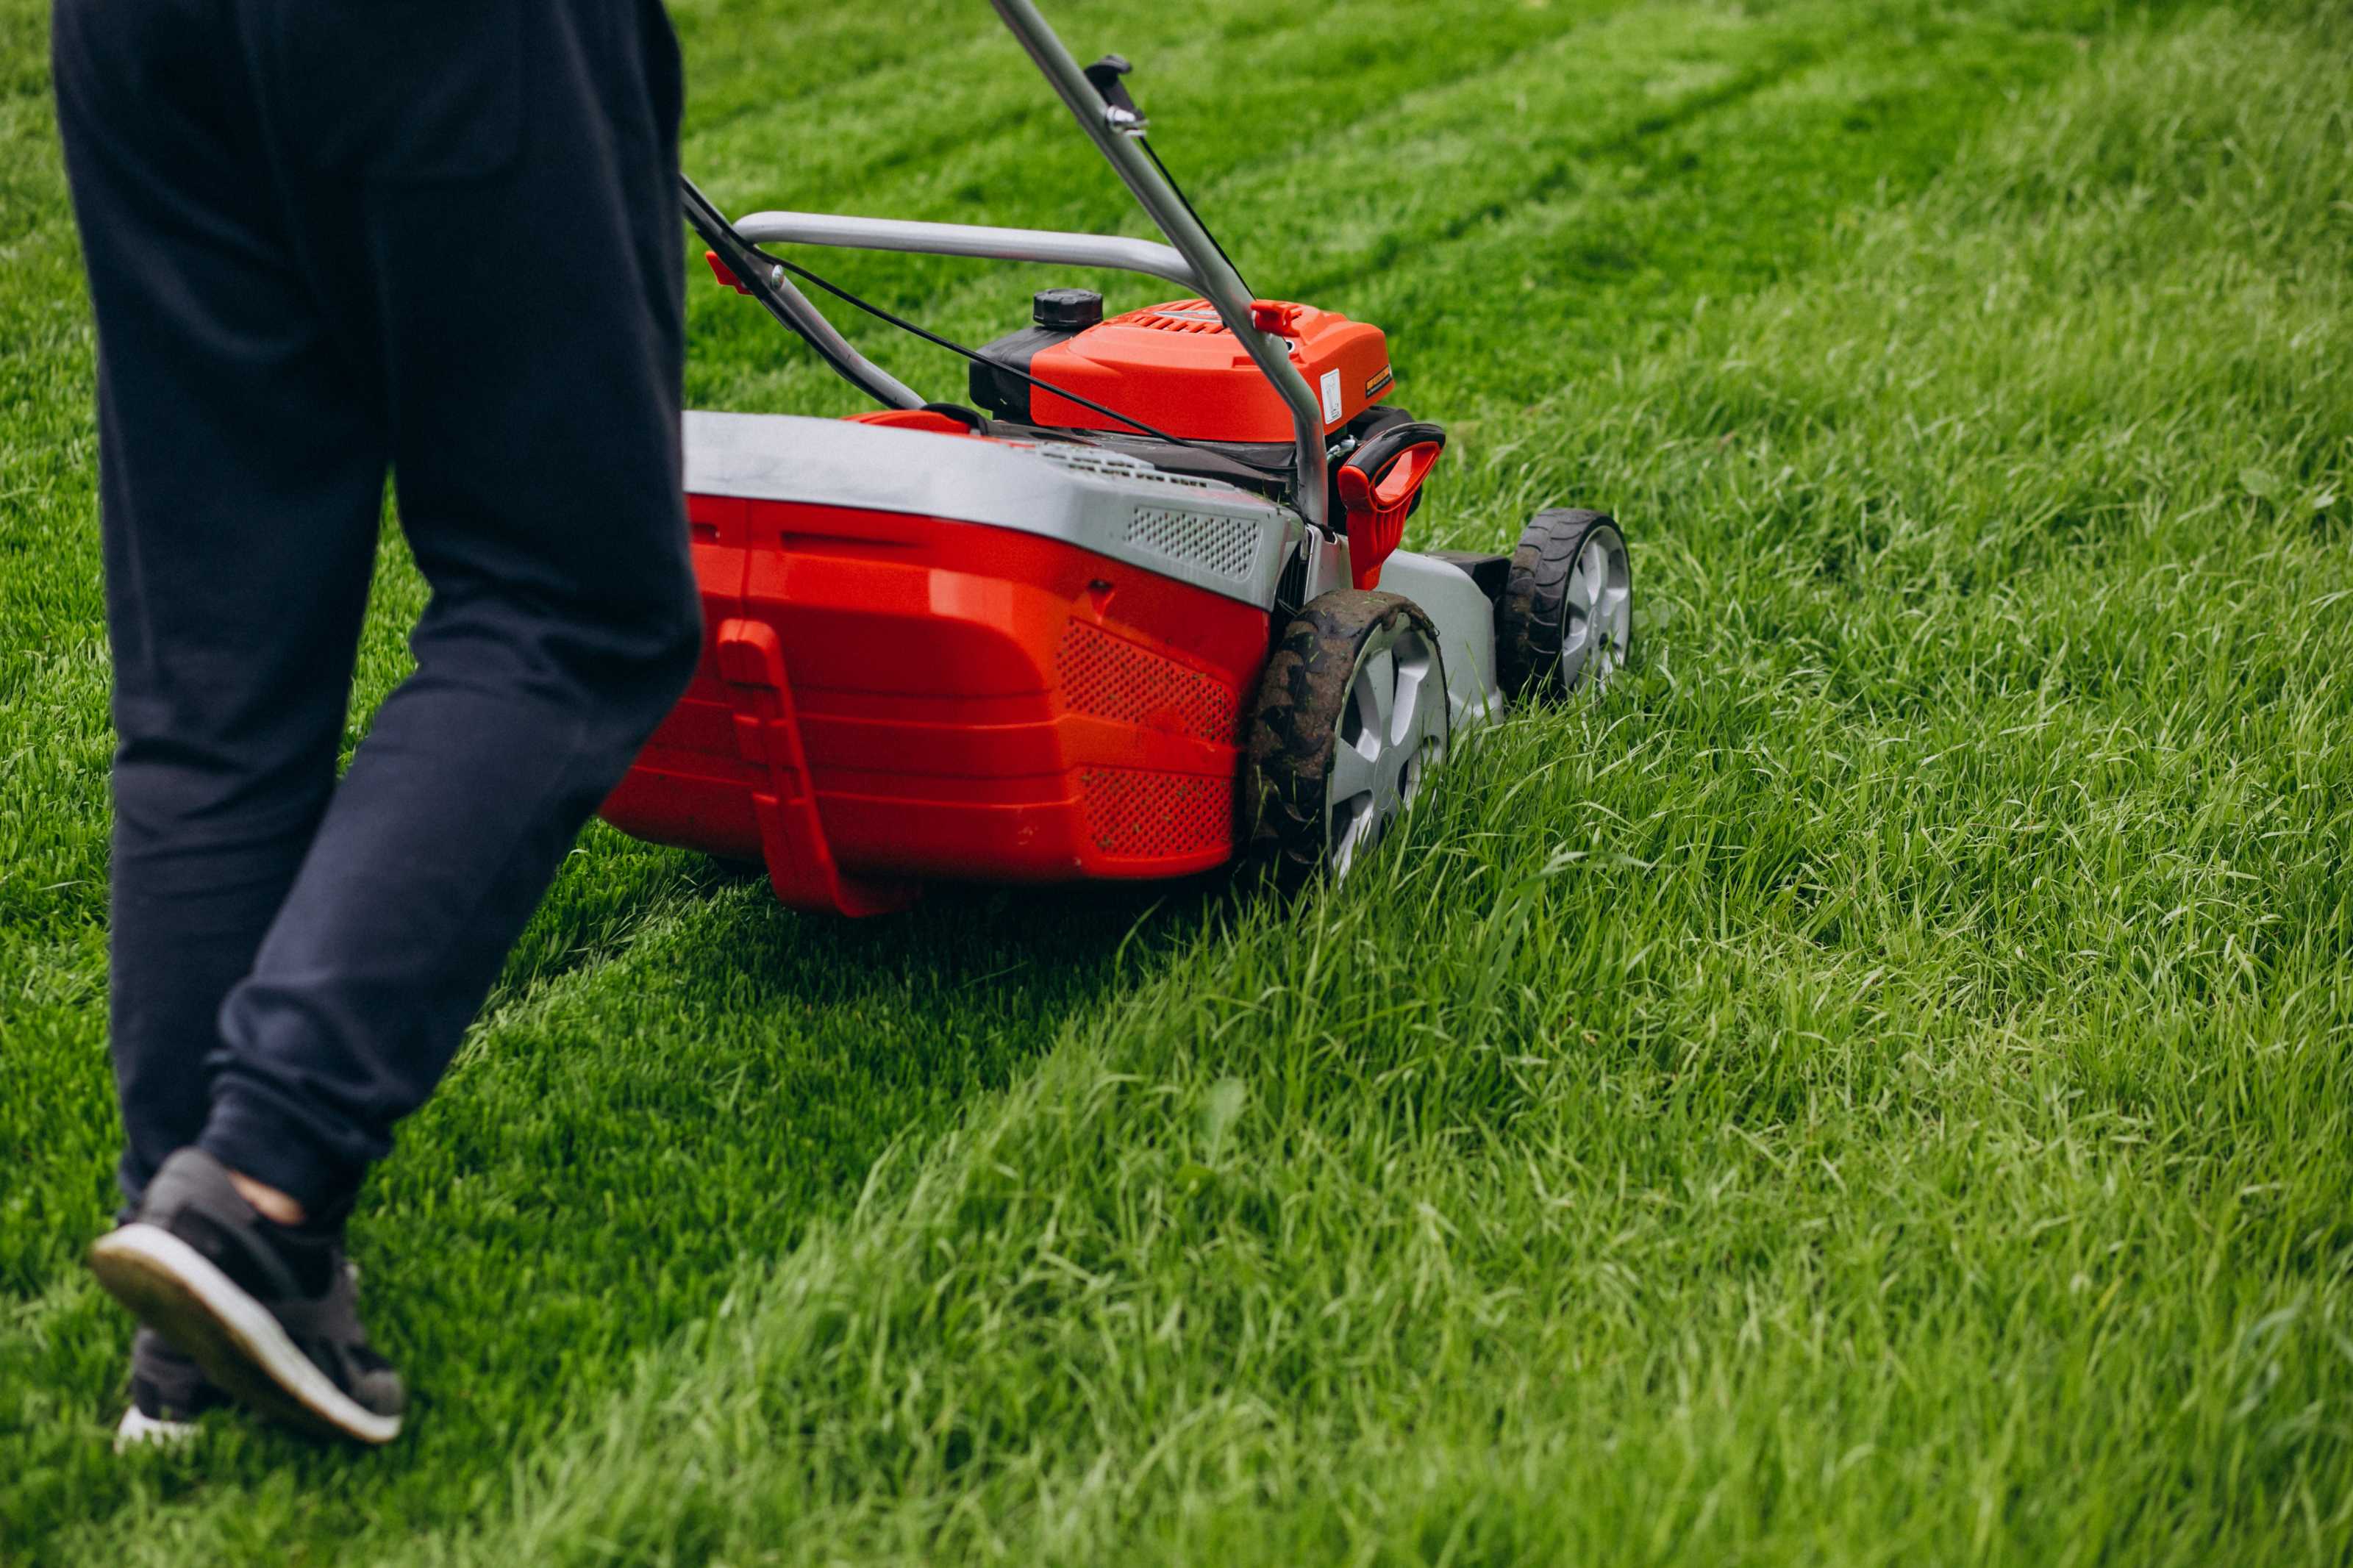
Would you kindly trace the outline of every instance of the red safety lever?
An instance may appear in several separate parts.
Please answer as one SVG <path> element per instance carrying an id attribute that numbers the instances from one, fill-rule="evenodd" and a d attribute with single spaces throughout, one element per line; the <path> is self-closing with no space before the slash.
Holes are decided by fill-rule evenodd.
<path id="1" fill-rule="evenodd" d="M 1294 339 L 1298 335 L 1297 321 L 1305 308 L 1298 304 L 1286 301 L 1255 300 L 1251 302 L 1250 317 L 1253 327 L 1260 331 Z"/>
<path id="2" fill-rule="evenodd" d="M 716 251 L 706 249 L 704 258 L 719 284 L 733 289 L 740 294 L 749 296 L 752 292 L 720 258 Z"/>
<path id="3" fill-rule="evenodd" d="M 1441 426 L 1423 421 L 1404 421 L 1383 427 L 1356 448 L 1335 472 L 1335 486 L 1343 506 L 1353 583 L 1360 591 L 1374 587 L 1382 563 L 1398 547 L 1419 490 L 1443 451 L 1447 436 Z"/>

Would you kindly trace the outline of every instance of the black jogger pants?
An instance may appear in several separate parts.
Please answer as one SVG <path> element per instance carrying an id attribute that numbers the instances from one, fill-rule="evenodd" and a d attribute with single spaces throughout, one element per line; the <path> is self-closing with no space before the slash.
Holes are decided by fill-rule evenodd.
<path id="1" fill-rule="evenodd" d="M 701 636 L 681 496 L 681 242 L 676 193 L 680 62 L 660 0 L 55 0 L 52 47 L 59 121 L 97 322 L 100 490 L 115 722 L 111 1037 L 128 1141 L 121 1179 L 132 1196 L 168 1152 L 190 1142 L 320 1210 L 338 1212 L 398 1121 L 429 1094 L 573 838 L 690 676 Z M 384 705 L 342 780 L 335 768 L 389 472 L 405 535 L 431 594 L 410 642 L 417 668 Z"/>

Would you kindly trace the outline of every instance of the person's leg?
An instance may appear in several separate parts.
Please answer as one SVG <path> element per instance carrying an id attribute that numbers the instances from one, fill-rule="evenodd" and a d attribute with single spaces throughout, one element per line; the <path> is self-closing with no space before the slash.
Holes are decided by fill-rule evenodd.
<path id="1" fill-rule="evenodd" d="M 207 1067 L 223 998 L 246 973 L 293 879 L 332 787 L 353 654 L 378 529 L 388 444 L 288 257 L 255 112 L 220 0 L 58 0 L 52 36 L 58 119 L 97 321 L 101 510 L 116 727 L 110 982 L 111 1040 L 126 1134 L 121 1184 L 132 1203 L 167 1154 L 195 1138 L 208 1114 Z"/>
<path id="2" fill-rule="evenodd" d="M 402 1389 L 360 1329 L 334 1232 L 364 1166 L 387 1151 L 393 1124 L 427 1095 L 577 829 L 685 683 L 702 640 L 686 544 L 678 447 L 681 258 L 675 205 L 677 66 L 666 22 L 654 0 L 485 0 L 461 6 L 394 7 L 368 0 L 233 0 L 258 80 L 267 143 L 289 189 L 290 255 L 343 342 L 372 363 L 407 531 L 434 596 L 413 642 L 420 668 L 384 708 L 332 797 L 249 973 L 223 1004 L 205 1129 L 156 1171 L 130 1222 L 92 1246 L 100 1281 L 239 1397 L 307 1429 L 381 1443 L 400 1430 Z M 313 1224 L 291 1230 L 255 1207 L 269 1197 L 301 1205 Z"/>
<path id="3" fill-rule="evenodd" d="M 212 1110 L 199 1146 L 316 1212 L 343 1205 L 363 1170 L 388 1151 L 394 1124 L 427 1097 L 575 835 L 685 684 L 702 640 L 689 558 L 678 446 L 682 343 L 682 258 L 676 192 L 677 63 L 666 20 L 655 1 L 538 0 L 518 9 L 520 110 L 512 154 L 457 178 L 393 170 L 365 184 L 344 241 L 377 316 L 402 524 L 434 592 L 412 642 L 419 668 L 376 714 L 253 969 L 224 1005 Z"/>

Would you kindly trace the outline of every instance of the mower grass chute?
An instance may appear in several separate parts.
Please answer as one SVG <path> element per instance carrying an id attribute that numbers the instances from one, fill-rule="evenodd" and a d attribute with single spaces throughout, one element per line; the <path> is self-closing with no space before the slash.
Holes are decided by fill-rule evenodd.
<path id="1" fill-rule="evenodd" d="M 862 915 L 904 907 L 932 879 L 1037 882 L 1187 876 L 1242 859 L 1286 888 L 1345 872 L 1372 850 L 1460 737 L 1513 702 L 1600 684 L 1625 654 L 1631 586 L 1623 533 L 1606 514 L 1567 508 L 1537 513 L 1511 557 L 1398 547 L 1447 441 L 1442 427 L 1398 410 L 1385 333 L 1332 310 L 1253 297 L 1150 148 L 1117 56 L 1081 68 L 1028 0 L 991 3 L 1168 241 L 777 211 L 730 221 L 689 182 L 684 205 L 719 280 L 752 297 L 882 408 L 845 420 L 690 412 L 684 425 L 688 509 L 709 639 L 694 680 L 603 808 L 624 832 L 763 864 L 787 905 Z M 1040 290 L 1029 325 L 972 350 L 881 310 L 763 246 L 771 243 L 893 249 L 1136 271 L 1179 285 L 1186 297 L 1108 317 L 1091 289 Z M 968 359 L 965 405 L 932 402 L 871 363 L 811 305 L 797 279 Z"/>

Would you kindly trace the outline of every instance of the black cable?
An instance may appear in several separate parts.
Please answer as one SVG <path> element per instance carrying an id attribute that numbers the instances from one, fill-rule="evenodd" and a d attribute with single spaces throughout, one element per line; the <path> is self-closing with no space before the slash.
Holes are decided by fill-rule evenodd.
<path id="1" fill-rule="evenodd" d="M 1169 443 L 1207 451 L 1275 480 L 1296 479 L 1291 471 L 1240 458 L 1219 444 L 1178 437 L 1113 408 L 1042 380 L 925 329 L 861 298 L 795 262 L 776 256 L 755 246 L 747 246 L 751 253 L 821 289 L 858 309 L 911 334 L 999 373 L 1009 374 L 1029 384 Z"/>
<path id="2" fill-rule="evenodd" d="M 1203 235 L 1208 237 L 1216 252 L 1241 283 L 1245 292 L 1255 296 L 1235 263 L 1190 202 L 1181 184 L 1151 146 L 1148 136 L 1139 134 L 1135 138 L 1156 170 L 1178 197 L 1180 204 Z"/>
<path id="3" fill-rule="evenodd" d="M 789 310 L 776 291 L 766 287 L 748 263 L 755 249 L 736 232 L 725 217 L 691 179 L 681 174 L 682 203 L 687 220 L 715 257 L 739 279 L 739 285 L 779 322 L 803 340 L 838 375 L 887 405 L 892 400 L 887 387 L 871 381 L 867 369 L 841 357 Z"/>

